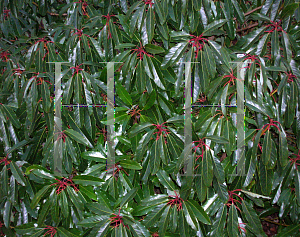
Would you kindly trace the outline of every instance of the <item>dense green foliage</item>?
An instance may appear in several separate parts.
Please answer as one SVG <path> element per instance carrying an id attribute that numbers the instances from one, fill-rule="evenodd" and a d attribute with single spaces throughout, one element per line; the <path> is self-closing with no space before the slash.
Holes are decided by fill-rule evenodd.
<path id="1" fill-rule="evenodd" d="M 300 79 L 299 60 L 300 52 L 299 3 L 287 0 L 246 1 L 242 0 L 213 1 L 209 0 L 103 0 L 74 1 L 70 0 L 1 0 L 0 5 L 0 58 L 0 198 L 0 236 L 135 236 L 266 236 L 261 222 L 271 216 L 275 217 L 277 236 L 299 236 L 300 200 L 300 114 L 299 101 Z M 54 135 L 54 66 L 48 62 L 70 62 L 62 67 L 62 103 L 67 104 L 104 104 L 106 100 L 107 68 L 105 62 L 122 62 L 115 65 L 115 98 L 116 163 L 113 176 L 106 173 L 106 107 L 62 107 L 63 131 L 59 138 L 63 140 L 63 161 L 64 177 L 54 176 L 53 151 Z M 195 176 L 182 176 L 184 155 L 184 64 L 179 62 L 199 62 L 192 65 L 192 103 L 199 105 L 192 110 Z M 245 175 L 236 175 L 236 98 L 237 63 L 246 60 L 250 61 L 247 67 L 245 78 Z M 233 107 L 218 107 L 222 103 Z"/>

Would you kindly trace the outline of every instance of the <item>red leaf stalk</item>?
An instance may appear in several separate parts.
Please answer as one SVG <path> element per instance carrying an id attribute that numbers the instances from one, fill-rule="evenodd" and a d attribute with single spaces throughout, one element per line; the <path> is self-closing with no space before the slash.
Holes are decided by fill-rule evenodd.
<path id="1" fill-rule="evenodd" d="M 253 62 L 257 61 L 260 62 L 260 60 L 257 55 L 245 54 L 246 56 L 245 60 L 246 60 L 250 59 L 251 61 L 250 65 L 249 65 L 244 68 L 250 68 Z M 258 63 L 255 64 L 258 65 L 260 68 L 260 64 Z"/>
<path id="2" fill-rule="evenodd" d="M 111 18 L 112 17 L 116 15 L 111 14 L 113 15 L 106 14 L 108 15 L 104 15 L 101 17 L 105 17 L 107 20 L 106 19 L 106 24 L 108 31 L 108 39 L 112 38 L 111 32 L 109 26 L 109 22 Z"/>
<path id="3" fill-rule="evenodd" d="M 287 82 L 290 83 L 291 83 L 295 80 L 292 79 L 297 78 L 296 75 L 292 74 L 292 73 L 290 70 L 289 72 L 285 72 L 285 74 L 286 74 L 288 78 Z"/>
<path id="4" fill-rule="evenodd" d="M 133 122 L 134 124 L 137 123 L 137 119 L 140 118 L 141 114 L 140 111 L 142 111 L 138 109 L 139 107 L 137 106 L 135 107 L 131 110 L 129 112 L 130 116 L 133 117 L 134 117 L 134 122 Z"/>
<path id="5" fill-rule="evenodd" d="M 9 56 L 12 55 L 7 51 L 3 51 L 0 53 L 0 57 L 2 60 L 3 61 L 7 62 L 9 60 Z"/>
<path id="6" fill-rule="evenodd" d="M 168 134 L 170 133 L 166 127 L 168 126 L 162 125 L 166 123 L 167 122 L 165 122 L 161 124 L 151 124 L 159 131 L 153 133 L 156 134 L 157 134 L 156 141 L 159 140 L 160 136 L 163 134 L 164 137 Z M 165 134 L 162 133 L 164 132 Z M 165 142 L 166 144 L 166 141 Z"/>
<path id="7" fill-rule="evenodd" d="M 1 159 L 0 160 L 0 164 L 3 163 L 4 163 L 4 164 L 6 167 L 9 163 L 10 165 L 10 162 L 12 161 L 8 160 L 8 153 L 5 158 Z"/>
<path id="8" fill-rule="evenodd" d="M 237 79 L 234 75 L 234 73 L 232 69 L 231 70 L 231 71 L 229 75 L 226 75 L 222 78 L 229 78 L 229 80 L 224 84 L 224 88 L 228 83 L 229 85 L 232 81 L 232 83 L 234 86 L 235 84 L 234 80 L 238 80 Z"/>
<path id="9" fill-rule="evenodd" d="M 51 86 L 52 84 L 52 83 L 48 81 L 43 79 L 44 78 L 38 78 L 39 73 L 34 73 L 32 74 L 36 74 L 29 79 L 35 79 L 37 83 L 37 85 L 41 85 L 43 81 L 44 81 L 50 84 Z"/>
<path id="10" fill-rule="evenodd" d="M 54 237 L 57 232 L 56 227 L 48 226 L 47 227 L 43 229 L 48 230 L 43 236 L 45 236 L 49 234 L 51 236 L 49 237 Z"/>
<path id="11" fill-rule="evenodd" d="M 292 155 L 297 157 L 295 158 L 290 158 L 291 163 L 294 164 L 295 164 L 296 169 L 299 165 L 300 167 L 300 148 L 298 151 L 298 154 L 293 153 Z"/>
<path id="12" fill-rule="evenodd" d="M 262 135 L 264 135 L 264 133 L 268 130 L 270 130 L 271 126 L 273 126 L 277 128 L 280 133 L 280 128 L 274 123 L 281 124 L 277 121 L 272 120 L 274 119 L 269 118 L 270 122 L 262 127 L 261 129 L 257 129 L 259 130 L 263 129 L 262 130 L 266 127 L 267 128 L 263 131 Z"/>
<path id="13" fill-rule="evenodd" d="M 129 229 L 128 225 L 125 225 L 123 220 L 123 216 L 120 216 L 120 210 L 121 210 L 120 208 L 118 214 L 113 213 L 114 217 L 110 217 L 111 224 L 113 227 L 114 228 L 118 227 L 122 224 L 123 226 L 128 228 Z"/>
<path id="14" fill-rule="evenodd" d="M 60 139 L 62 139 L 65 144 L 65 140 L 67 136 L 66 135 L 63 130 L 62 132 L 58 132 L 54 134 L 58 134 L 57 140 L 56 141 L 58 141 Z"/>
<path id="15" fill-rule="evenodd" d="M 244 224 L 244 225 L 247 223 L 239 223 L 238 226 L 239 232 L 242 234 L 241 230 L 243 230 L 244 233 L 246 233 L 246 229 L 240 226 L 240 224 Z"/>
<path id="16" fill-rule="evenodd" d="M 267 59 L 271 60 L 271 54 L 266 54 L 264 57 L 269 58 Z"/>
<path id="17" fill-rule="evenodd" d="M 198 102 L 202 103 L 206 101 L 207 100 L 206 95 L 202 94 L 200 99 L 199 97 L 196 102 Z"/>
<path id="18" fill-rule="evenodd" d="M 136 46 L 138 47 L 135 49 L 133 49 L 131 50 L 137 52 L 137 57 L 141 60 L 142 60 L 144 55 L 148 56 L 149 57 L 153 57 L 153 56 L 146 52 L 143 46 L 142 45 L 141 41 L 140 43 L 140 47 Z"/>
<path id="19" fill-rule="evenodd" d="M 83 64 L 80 64 L 80 65 L 73 67 L 69 68 L 72 69 L 74 69 L 75 70 L 73 74 L 72 73 L 72 77 L 76 74 L 77 74 L 81 71 L 83 71 L 83 69 L 79 67 Z"/>
<path id="20" fill-rule="evenodd" d="M 1 229 L 0 229 L 0 236 L 5 236 L 5 235 Z M 3 224 L 0 220 L 0 228 L 1 228 L 4 226 L 4 222 Z"/>
<path id="21" fill-rule="evenodd" d="M 44 43 L 44 48 L 46 49 L 46 53 L 43 57 L 42 59 L 43 61 L 48 53 L 49 55 L 49 50 L 47 46 L 48 43 L 53 43 L 55 42 L 46 40 L 46 36 L 42 38 L 38 38 L 40 39 L 36 42 L 34 43 L 36 44 L 40 42 Z"/>
<path id="22" fill-rule="evenodd" d="M 196 48 L 195 57 L 197 59 L 199 51 L 201 51 L 203 48 L 205 44 L 208 40 L 208 39 L 201 37 L 204 35 L 202 34 L 198 36 L 193 35 L 189 35 L 195 38 L 190 39 L 189 42 L 190 44 L 191 42 L 192 46 Z"/>
<path id="23" fill-rule="evenodd" d="M 12 69 L 14 75 L 22 76 L 20 75 L 22 74 L 24 70 L 19 67 L 16 69 Z"/>
<path id="24" fill-rule="evenodd" d="M 78 4 L 82 3 L 82 7 L 83 15 L 87 16 L 89 19 L 89 16 L 86 10 L 86 9 L 88 5 L 89 4 L 85 1 L 79 0 L 79 2 L 74 2 L 76 3 L 80 3 Z"/>
<path id="25" fill-rule="evenodd" d="M 9 10 L 11 9 L 5 9 L 7 10 L 3 10 L 4 18 L 4 20 L 7 20 L 8 19 L 10 15 L 9 15 L 11 11 Z"/>
<path id="26" fill-rule="evenodd" d="M 113 174 L 113 175 L 117 181 L 117 179 L 116 174 L 120 174 L 118 173 L 122 170 L 127 176 L 129 176 L 127 172 L 123 169 L 124 168 L 120 166 L 119 163 L 117 163 L 112 167 L 107 169 L 107 170 L 114 169 Z"/>
<path id="27" fill-rule="evenodd" d="M 295 192 L 295 188 L 293 188 L 289 187 L 291 191 L 291 192 Z"/>
<path id="28" fill-rule="evenodd" d="M 201 148 L 201 155 L 198 155 L 196 159 L 196 162 L 199 158 L 200 157 L 201 157 L 203 162 L 204 150 L 204 148 L 212 149 L 206 144 L 205 144 L 204 140 L 205 138 L 202 139 L 201 139 L 197 141 L 193 141 L 193 143 L 198 143 L 198 145 L 197 145 L 192 149 L 195 149 L 195 153 L 197 149 L 200 148 Z"/>
<path id="29" fill-rule="evenodd" d="M 74 183 L 71 179 L 63 178 L 61 180 L 57 179 L 54 180 L 59 181 L 50 185 L 55 185 L 57 186 L 56 193 L 58 195 L 67 188 L 67 186 L 73 187 L 76 192 L 79 191 L 77 187 L 76 187 Z"/>
<path id="30" fill-rule="evenodd" d="M 81 41 L 81 37 L 84 35 L 88 37 L 90 36 L 88 35 L 83 33 L 83 28 L 79 30 L 79 29 L 76 28 L 75 30 L 78 32 L 74 32 L 73 35 L 77 35 L 79 37 L 79 41 Z"/>
<path id="31" fill-rule="evenodd" d="M 151 8 L 154 3 L 151 1 L 153 0 L 144 0 L 144 2 L 146 5 L 150 5 Z"/>
<path id="32" fill-rule="evenodd" d="M 183 199 L 179 197 L 179 196 L 175 190 L 174 193 L 175 191 L 175 195 L 169 195 L 170 198 L 174 198 L 170 200 L 169 201 L 167 204 L 168 205 L 174 206 L 175 205 L 177 206 L 177 210 L 181 210 L 182 208 Z"/>
<path id="33" fill-rule="evenodd" d="M 107 95 L 103 93 L 101 93 L 101 97 L 102 97 L 104 101 L 107 101 Z"/>
<path id="34" fill-rule="evenodd" d="M 109 21 L 111 18 L 112 17 L 116 15 L 111 14 L 113 15 L 106 14 L 108 15 L 103 15 L 102 17 L 106 18 L 106 25 L 108 26 L 109 25 Z"/>
<path id="35" fill-rule="evenodd" d="M 267 31 L 264 32 L 268 33 L 271 33 L 275 31 L 281 32 L 279 31 L 281 31 L 285 33 L 286 33 L 280 25 L 281 24 L 281 20 L 277 22 L 271 21 L 271 24 L 270 24 L 265 27 L 269 28 L 267 27 L 273 27 L 273 28 Z"/>
<path id="36" fill-rule="evenodd" d="M 104 138 L 105 143 L 107 140 L 107 132 L 106 128 L 102 128 L 100 131 L 101 134 L 103 134 Z"/>
<path id="37" fill-rule="evenodd" d="M 240 189 L 236 189 L 232 191 L 228 191 L 229 197 L 228 201 L 226 205 L 229 206 L 233 205 L 232 204 L 241 212 L 241 211 L 237 205 L 235 204 L 237 203 L 241 204 L 242 203 L 238 200 L 234 198 L 234 195 L 238 197 L 242 200 L 244 199 L 239 195 L 234 192 L 238 192 L 242 190 Z"/>

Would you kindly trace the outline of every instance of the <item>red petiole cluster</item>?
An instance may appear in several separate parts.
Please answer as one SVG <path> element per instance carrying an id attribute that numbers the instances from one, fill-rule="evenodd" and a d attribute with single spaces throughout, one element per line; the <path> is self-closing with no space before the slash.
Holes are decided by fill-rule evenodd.
<path id="1" fill-rule="evenodd" d="M 280 124 L 280 122 L 276 121 L 272 120 L 274 119 L 269 118 L 269 123 L 264 125 L 261 129 L 257 129 L 259 130 L 263 130 L 265 127 L 267 128 L 263 131 L 262 135 L 264 135 L 264 133 L 268 130 L 270 130 L 271 126 L 273 126 L 277 128 L 280 133 L 280 128 L 274 123 Z"/>
<path id="2" fill-rule="evenodd" d="M 101 93 L 101 97 L 102 97 L 104 101 L 107 101 L 107 95 L 103 93 Z"/>
<path id="3" fill-rule="evenodd" d="M 131 117 L 134 117 L 134 124 L 137 123 L 137 119 L 141 116 L 140 111 L 142 110 L 137 109 L 140 107 L 137 106 L 133 108 L 129 113 Z"/>
<path id="4" fill-rule="evenodd" d="M 109 21 L 111 18 L 112 17 L 116 15 L 111 14 L 113 15 L 106 14 L 108 15 L 105 15 L 101 16 L 107 19 L 106 22 L 107 27 L 109 25 Z"/>
<path id="5" fill-rule="evenodd" d="M 290 158 L 291 163 L 294 164 L 295 164 L 296 169 L 299 165 L 300 167 L 300 148 L 298 151 L 298 154 L 293 154 L 295 153 L 291 154 L 297 157 L 295 158 Z"/>
<path id="6" fill-rule="evenodd" d="M 159 234 L 156 232 L 152 234 L 152 237 L 159 237 Z"/>
<path id="7" fill-rule="evenodd" d="M 4 74 L 7 69 L 8 68 L 3 68 L 1 74 L 2 76 Z"/>
<path id="8" fill-rule="evenodd" d="M 295 188 L 289 187 L 291 191 L 291 192 L 295 192 Z"/>
<path id="9" fill-rule="evenodd" d="M 245 60 L 249 60 L 247 59 L 251 60 L 251 62 L 249 66 L 245 67 L 246 68 L 250 68 L 251 64 L 256 61 L 260 62 L 260 60 L 257 55 L 246 54 L 245 56 L 246 56 Z M 259 63 L 255 63 L 259 66 L 260 68 L 260 64 Z"/>
<path id="10" fill-rule="evenodd" d="M 56 227 L 48 226 L 45 228 L 43 229 L 48 231 L 42 236 L 46 236 L 48 234 L 51 236 L 49 237 L 54 237 L 57 232 L 57 231 Z"/>
<path id="11" fill-rule="evenodd" d="M 24 70 L 22 68 L 21 70 L 19 66 L 17 69 L 12 69 L 14 75 L 17 74 L 15 75 L 21 76 L 21 74 L 22 74 Z"/>
<path id="12" fill-rule="evenodd" d="M 72 69 L 74 69 L 75 70 L 73 74 L 72 73 L 72 77 L 76 74 L 77 74 L 81 71 L 83 71 L 83 69 L 79 67 L 83 64 L 80 64 L 80 65 L 73 67 L 69 68 Z"/>
<path id="13" fill-rule="evenodd" d="M 44 38 L 40 38 L 37 42 L 34 43 L 36 44 L 40 42 L 44 43 L 44 48 L 45 48 L 47 52 L 46 53 L 43 57 L 42 59 L 43 61 L 48 53 L 49 55 L 49 50 L 47 46 L 48 43 L 53 43 L 55 42 L 46 40 L 46 37 L 42 37 Z"/>
<path id="14" fill-rule="evenodd" d="M 271 54 L 266 54 L 264 57 L 269 58 L 267 59 L 271 60 Z"/>
<path id="15" fill-rule="evenodd" d="M 52 83 L 46 80 L 44 80 L 40 77 L 38 78 L 39 73 L 34 73 L 32 74 L 36 74 L 29 79 L 35 79 L 37 83 L 37 85 L 41 85 L 43 81 L 44 81 L 50 84 L 51 86 L 52 84 Z"/>
<path id="16" fill-rule="evenodd" d="M 5 236 L 5 235 L 1 229 L 0 229 L 0 236 Z M 4 226 L 4 222 L 3 224 L 0 220 L 0 228 L 1 228 Z"/>
<path id="17" fill-rule="evenodd" d="M 206 95 L 202 94 L 201 97 L 202 98 L 197 99 L 196 103 L 197 102 L 200 102 L 201 103 L 206 101 L 207 100 Z"/>
<path id="18" fill-rule="evenodd" d="M 269 28 L 267 27 L 274 27 L 270 30 L 264 32 L 268 33 L 271 33 L 275 31 L 275 30 L 279 32 L 281 31 L 285 33 L 286 33 L 280 25 L 281 24 L 281 20 L 278 22 L 271 21 L 271 24 L 270 24 L 265 27 Z"/>
<path id="19" fill-rule="evenodd" d="M 205 44 L 208 40 L 208 39 L 201 37 L 204 35 L 202 34 L 198 36 L 193 35 L 189 35 L 195 38 L 190 39 L 189 42 L 190 44 L 191 42 L 192 46 L 196 48 L 196 53 L 195 58 L 197 59 L 199 51 L 202 50 Z"/>
<path id="20" fill-rule="evenodd" d="M 73 187 L 76 192 L 79 191 L 77 187 L 76 187 L 74 183 L 71 179 L 63 178 L 61 180 L 57 179 L 54 180 L 59 181 L 50 185 L 52 186 L 53 185 L 57 185 L 56 194 L 58 195 L 67 188 L 67 186 Z"/>
<path id="21" fill-rule="evenodd" d="M 9 18 L 9 16 L 10 10 L 8 9 L 4 10 L 3 9 L 4 19 L 5 20 Z"/>
<path id="22" fill-rule="evenodd" d="M 120 214 L 120 210 L 121 210 L 120 208 L 118 214 L 113 213 L 114 217 L 110 217 L 111 225 L 111 227 L 112 225 L 114 229 L 115 228 L 121 225 L 122 224 L 123 226 L 128 228 L 129 229 L 128 225 L 125 225 L 123 219 L 122 215 L 121 217 Z"/>
<path id="23" fill-rule="evenodd" d="M 290 72 L 285 72 L 285 74 L 286 74 L 288 78 L 287 82 L 290 83 L 291 83 L 295 80 L 292 79 L 297 78 L 296 75 L 292 74 L 291 70 Z"/>
<path id="24" fill-rule="evenodd" d="M 57 140 L 56 141 L 58 141 L 60 139 L 62 139 L 65 144 L 65 140 L 67 136 L 65 134 L 63 130 L 62 132 L 55 133 L 58 134 Z"/>
<path id="25" fill-rule="evenodd" d="M 90 17 L 89 16 L 86 10 L 86 9 L 88 5 L 89 4 L 85 1 L 79 0 L 79 2 L 74 2 L 76 3 L 80 3 L 78 4 L 82 3 L 82 7 L 83 15 Z"/>
<path id="26" fill-rule="evenodd" d="M 7 51 L 3 51 L 0 53 L 0 57 L 3 61 L 7 62 L 9 60 L 9 56 L 12 55 Z"/>
<path id="27" fill-rule="evenodd" d="M 80 41 L 81 41 L 81 37 L 84 35 L 88 37 L 90 36 L 88 35 L 83 33 L 83 28 L 79 30 L 79 29 L 76 28 L 75 30 L 78 32 L 74 32 L 73 35 L 77 35 L 78 36 Z"/>
<path id="28" fill-rule="evenodd" d="M 4 163 L 5 166 L 9 164 L 10 164 L 10 162 L 12 161 L 8 160 L 8 153 L 5 158 L 1 159 L 0 160 L 0 164 L 3 163 Z"/>
<path id="29" fill-rule="evenodd" d="M 183 199 L 179 197 L 179 196 L 175 190 L 174 193 L 175 191 L 175 195 L 170 195 L 169 197 L 174 199 L 168 200 L 170 201 L 166 204 L 169 205 L 173 206 L 175 205 L 177 206 L 177 210 L 181 210 L 182 209 L 182 205 Z"/>
<path id="30" fill-rule="evenodd" d="M 151 5 L 155 4 L 151 1 L 153 0 L 144 0 L 144 3 L 147 5 L 153 6 Z"/>
<path id="31" fill-rule="evenodd" d="M 128 173 L 123 169 L 124 168 L 120 166 L 119 163 L 116 163 L 113 167 L 106 169 L 108 170 L 113 169 L 114 171 L 113 170 L 113 175 L 117 181 L 117 179 L 116 174 L 120 174 L 118 173 L 122 170 L 128 177 Z"/>
<path id="32" fill-rule="evenodd" d="M 162 125 L 166 123 L 167 122 L 165 122 L 161 124 L 151 124 L 159 131 L 153 133 L 156 134 L 157 134 L 156 141 L 159 140 L 160 136 L 163 134 L 164 137 L 168 134 L 170 133 L 166 127 L 168 126 Z M 165 134 L 162 133 L 165 132 Z M 166 140 L 165 143 L 167 143 Z"/>
<path id="33" fill-rule="evenodd" d="M 232 69 L 231 70 L 231 71 L 229 75 L 226 75 L 222 78 L 229 78 L 229 80 L 224 84 L 224 88 L 228 83 L 229 85 L 231 81 L 233 85 L 235 85 L 234 80 L 238 80 L 237 79 L 234 75 L 234 73 Z"/>
<path id="34" fill-rule="evenodd" d="M 103 15 L 102 17 L 106 18 L 106 24 L 108 32 L 108 39 L 112 38 L 112 37 L 109 27 L 109 22 L 111 18 L 112 17 L 116 15 L 111 14 L 113 15 L 106 14 L 108 15 Z"/>
<path id="35" fill-rule="evenodd" d="M 147 53 L 142 45 L 141 41 L 140 43 L 140 47 L 136 46 L 138 47 L 135 49 L 133 49 L 131 50 L 137 52 L 137 57 L 141 60 L 142 60 L 144 55 L 145 55 L 149 57 L 153 57 L 153 56 Z"/>
<path id="36" fill-rule="evenodd" d="M 201 139 L 197 140 L 199 141 L 193 141 L 193 143 L 198 143 L 198 145 L 197 145 L 192 149 L 195 149 L 195 153 L 197 149 L 200 148 L 201 148 L 201 155 L 198 155 L 196 159 L 196 162 L 199 158 L 200 157 L 201 157 L 203 161 L 204 151 L 204 149 L 205 147 L 209 149 L 212 149 L 207 145 L 205 144 L 204 140 L 205 138 Z"/>
<path id="37" fill-rule="evenodd" d="M 238 228 L 240 233 L 242 234 L 241 230 L 243 230 L 244 233 L 246 233 L 246 229 L 240 226 L 240 224 L 244 224 L 244 225 L 247 223 L 238 223 Z"/>
<path id="38" fill-rule="evenodd" d="M 239 195 L 234 192 L 238 192 L 242 190 L 240 189 L 236 189 L 232 191 L 228 191 L 229 197 L 228 201 L 226 205 L 229 206 L 233 205 L 232 204 L 241 212 L 242 211 L 238 208 L 240 207 L 237 207 L 236 203 L 242 204 L 241 203 L 241 202 L 234 198 L 234 195 L 238 197 L 242 200 L 244 199 Z"/>
<path id="39" fill-rule="evenodd" d="M 287 76 L 287 83 L 291 83 L 294 82 L 294 79 L 297 78 L 296 75 L 292 74 L 292 72 L 290 71 L 288 72 L 284 72 Z M 273 99 L 276 103 L 276 100 L 273 95 L 274 95 L 274 94 L 277 90 L 278 89 L 274 89 L 270 94 L 270 97 L 271 95 Z M 274 82 L 277 86 L 278 88 L 278 84 L 274 81 Z"/>

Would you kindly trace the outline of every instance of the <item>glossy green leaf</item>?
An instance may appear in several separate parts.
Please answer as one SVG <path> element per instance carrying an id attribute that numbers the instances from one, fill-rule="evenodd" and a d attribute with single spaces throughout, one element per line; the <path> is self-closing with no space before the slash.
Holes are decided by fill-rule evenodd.
<path id="1" fill-rule="evenodd" d="M 168 189 L 168 190 L 175 191 L 176 189 L 175 185 L 167 173 L 163 170 L 159 170 L 156 174 L 156 175 L 158 178 L 161 184 L 164 184 L 162 185 Z"/>
<path id="2" fill-rule="evenodd" d="M 142 169 L 142 166 L 137 162 L 133 160 L 123 160 L 119 162 L 122 167 L 125 168 L 134 170 L 138 170 Z"/>
<path id="3" fill-rule="evenodd" d="M 231 236 L 238 236 L 238 224 L 239 226 L 238 219 L 238 215 L 236 207 L 233 205 L 231 205 L 229 209 L 227 225 L 228 225 L 227 227 L 228 235 Z"/>
<path id="4" fill-rule="evenodd" d="M 132 100 L 130 95 L 123 86 L 122 86 L 118 84 L 116 84 L 116 87 L 118 95 L 124 103 L 128 105 L 132 105 Z"/>
<path id="5" fill-rule="evenodd" d="M 252 231 L 254 232 L 254 234 L 265 236 L 264 232 L 263 231 L 261 223 L 255 211 L 251 205 L 247 202 L 245 200 L 243 201 L 242 202 L 242 209 L 244 213 L 245 217 L 249 223 L 250 226 Z"/>
<path id="6" fill-rule="evenodd" d="M 79 143 L 89 147 L 92 148 L 93 148 L 93 146 L 87 138 L 83 135 L 78 132 L 71 129 L 67 129 L 66 131 L 65 129 L 65 134 L 71 138 L 72 139 Z"/>
<path id="7" fill-rule="evenodd" d="M 104 180 L 99 178 L 87 175 L 79 175 L 75 176 L 72 180 L 74 181 L 74 183 L 86 186 L 89 185 L 98 185 L 102 182 L 104 182 Z"/>

